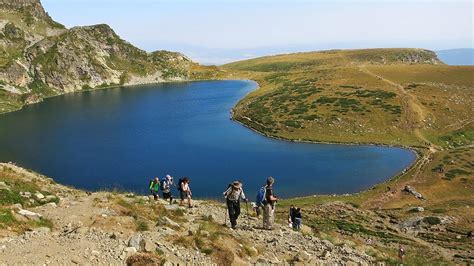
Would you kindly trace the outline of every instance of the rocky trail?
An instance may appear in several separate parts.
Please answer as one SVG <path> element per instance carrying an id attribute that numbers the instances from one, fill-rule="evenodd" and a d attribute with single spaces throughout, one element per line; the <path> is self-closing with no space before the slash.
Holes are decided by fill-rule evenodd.
<path id="1" fill-rule="evenodd" d="M 79 264 L 84 265 L 107 264 L 117 265 L 138 263 L 176 265 L 195 265 L 230 264 L 242 265 L 255 264 L 281 264 L 293 262 L 304 264 L 331 263 L 345 263 L 370 264 L 373 258 L 347 245 L 334 245 L 330 242 L 313 236 L 308 228 L 295 232 L 286 225 L 277 224 L 273 232 L 260 229 L 261 219 L 248 215 L 244 203 L 238 228 L 233 230 L 222 224 L 226 221 L 226 211 L 223 203 L 208 201 L 195 201 L 194 208 L 190 209 L 160 200 L 156 202 L 151 197 L 108 192 L 90 193 L 69 188 L 57 184 L 48 179 L 10 164 L 1 164 L 24 178 L 42 184 L 42 191 L 50 191 L 60 200 L 31 208 L 27 208 L 18 203 L 9 207 L 17 219 L 26 221 L 40 217 L 53 222 L 51 227 L 41 226 L 17 235 L 8 229 L 0 231 L 0 265 L 50 265 Z M 127 206 L 132 210 L 133 206 L 139 206 L 143 212 L 138 214 L 123 210 L 123 206 Z M 151 212 L 158 210 L 162 210 L 155 214 L 156 220 L 145 220 L 147 210 Z M 139 230 L 136 224 L 142 217 L 147 226 Z M 21 215 L 20 211 L 28 209 L 30 215 Z M 199 247 L 199 243 L 205 243 L 209 249 Z M 36 199 L 39 194 L 33 194 L 31 200 Z"/>

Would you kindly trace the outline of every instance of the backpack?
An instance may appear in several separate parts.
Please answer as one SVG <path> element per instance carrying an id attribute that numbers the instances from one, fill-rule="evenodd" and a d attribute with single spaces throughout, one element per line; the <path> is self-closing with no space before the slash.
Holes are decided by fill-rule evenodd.
<path id="1" fill-rule="evenodd" d="M 160 184 L 161 182 L 160 187 L 163 192 L 165 189 L 165 185 L 167 181 L 166 176 L 164 179 L 163 177 L 161 181 Z"/>
<path id="2" fill-rule="evenodd" d="M 149 182 L 148 188 L 152 189 L 151 188 L 151 187 L 154 181 L 152 178 Z"/>
<path id="3" fill-rule="evenodd" d="M 182 184 L 184 180 L 182 179 L 184 178 L 180 178 L 178 182 L 178 189 L 177 187 L 178 191 L 180 191 L 181 193 L 182 189 Z"/>
<path id="4" fill-rule="evenodd" d="M 266 204 L 266 186 L 264 186 L 260 188 L 257 194 L 256 201 L 257 208 L 258 207 L 260 207 Z"/>

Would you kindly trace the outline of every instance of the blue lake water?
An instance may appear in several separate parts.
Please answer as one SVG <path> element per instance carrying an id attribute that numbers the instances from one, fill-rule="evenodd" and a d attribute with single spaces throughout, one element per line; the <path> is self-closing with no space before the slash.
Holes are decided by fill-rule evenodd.
<path id="1" fill-rule="evenodd" d="M 101 90 L 54 97 L 16 112 L 0 116 L 0 162 L 12 161 L 53 178 L 60 183 L 89 190 L 117 188 L 146 194 L 149 179 L 156 175 L 161 177 L 169 173 L 176 178 L 189 175 L 194 196 L 204 198 L 217 198 L 231 180 L 241 180 L 247 193 L 253 198 L 268 175 L 276 177 L 275 193 L 281 197 L 289 197 L 326 193 L 352 193 L 368 188 L 393 176 L 408 166 L 416 159 L 416 155 L 411 151 L 400 148 L 312 144 L 285 142 L 264 137 L 230 120 L 230 109 L 242 98 L 256 87 L 255 83 L 246 81 L 204 81 L 198 82 L 163 84 Z"/>

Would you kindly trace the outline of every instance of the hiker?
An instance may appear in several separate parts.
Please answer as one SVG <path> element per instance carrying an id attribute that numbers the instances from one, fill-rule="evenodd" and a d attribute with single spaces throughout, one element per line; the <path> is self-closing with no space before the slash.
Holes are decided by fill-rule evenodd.
<path id="1" fill-rule="evenodd" d="M 173 196 L 171 192 L 171 189 L 174 185 L 173 177 L 169 175 L 165 175 L 167 176 L 163 179 L 161 186 L 163 199 L 165 200 L 169 199 L 170 204 L 172 204 L 173 198 Z"/>
<path id="2" fill-rule="evenodd" d="M 189 208 L 192 208 L 191 200 L 192 196 L 192 194 L 191 190 L 189 186 L 190 181 L 188 177 L 185 177 L 179 180 L 178 189 L 180 192 L 180 196 L 181 200 L 180 205 L 183 205 L 185 199 L 187 199 Z"/>
<path id="3" fill-rule="evenodd" d="M 150 192 L 153 196 L 155 201 L 158 200 L 159 196 L 160 182 L 158 177 L 155 177 L 154 180 L 150 180 L 149 186 Z"/>
<path id="4" fill-rule="evenodd" d="M 404 259 L 406 253 L 404 248 L 401 244 L 399 247 L 399 249 L 398 256 L 401 262 L 403 263 Z"/>
<path id="5" fill-rule="evenodd" d="M 294 229 L 298 231 L 301 229 L 302 221 L 301 209 L 300 208 L 296 208 L 294 213 L 294 217 L 293 228 Z"/>
<path id="6" fill-rule="evenodd" d="M 288 220 L 288 224 L 290 228 L 294 228 L 293 227 L 295 223 L 295 213 L 296 209 L 293 204 L 292 206 L 291 204 L 289 211 Z"/>
<path id="7" fill-rule="evenodd" d="M 238 181 L 234 181 L 233 183 L 229 185 L 227 189 L 223 194 L 226 199 L 226 202 L 228 210 L 229 217 L 231 224 L 231 229 L 235 229 L 237 225 L 237 220 L 240 214 L 241 210 L 240 206 L 240 202 L 241 198 L 243 200 L 247 203 L 248 201 L 243 191 L 242 184 Z"/>
<path id="8" fill-rule="evenodd" d="M 269 230 L 273 230 L 273 229 L 275 206 L 278 199 L 275 196 L 273 190 L 274 179 L 271 176 L 267 178 L 265 189 L 265 195 L 263 203 L 263 229 Z"/>

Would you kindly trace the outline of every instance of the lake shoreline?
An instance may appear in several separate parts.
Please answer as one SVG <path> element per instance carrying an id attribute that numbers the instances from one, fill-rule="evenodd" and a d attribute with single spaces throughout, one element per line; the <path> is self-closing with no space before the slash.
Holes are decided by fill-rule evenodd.
<path id="1" fill-rule="evenodd" d="M 399 145 L 391 145 L 376 143 L 358 143 L 336 142 L 320 141 L 297 139 L 287 139 L 266 134 L 255 129 L 245 123 L 234 118 L 234 109 L 236 105 L 254 91 L 259 88 L 259 84 L 256 81 L 248 79 L 213 79 L 211 80 L 187 80 L 179 81 L 159 82 L 154 84 L 186 83 L 191 82 L 220 81 L 246 81 L 255 85 L 255 88 L 251 89 L 247 94 L 237 101 L 230 110 L 230 119 L 235 122 L 248 129 L 265 137 L 282 141 L 297 143 L 322 144 L 329 145 L 367 146 L 390 147 L 402 148 L 413 152 L 416 157 L 409 165 L 399 172 L 378 183 L 374 183 L 368 187 L 355 192 L 348 193 L 314 194 L 299 195 L 288 197 L 288 199 L 294 199 L 311 196 L 336 195 L 356 195 L 371 189 L 371 188 L 392 180 L 402 175 L 417 165 L 423 152 L 415 147 L 410 147 Z M 53 96 L 47 98 L 52 98 L 56 96 L 96 91 L 100 90 L 118 88 L 123 88 L 135 86 L 154 85 L 152 84 L 141 84 L 139 85 L 121 85 L 105 87 L 84 91 L 79 91 L 63 94 Z M 80 188 L 80 190 L 91 191 L 97 191 L 93 189 L 89 190 Z M 114 188 L 108 188 L 112 190 Z M 126 188 L 124 191 L 128 191 Z"/>

